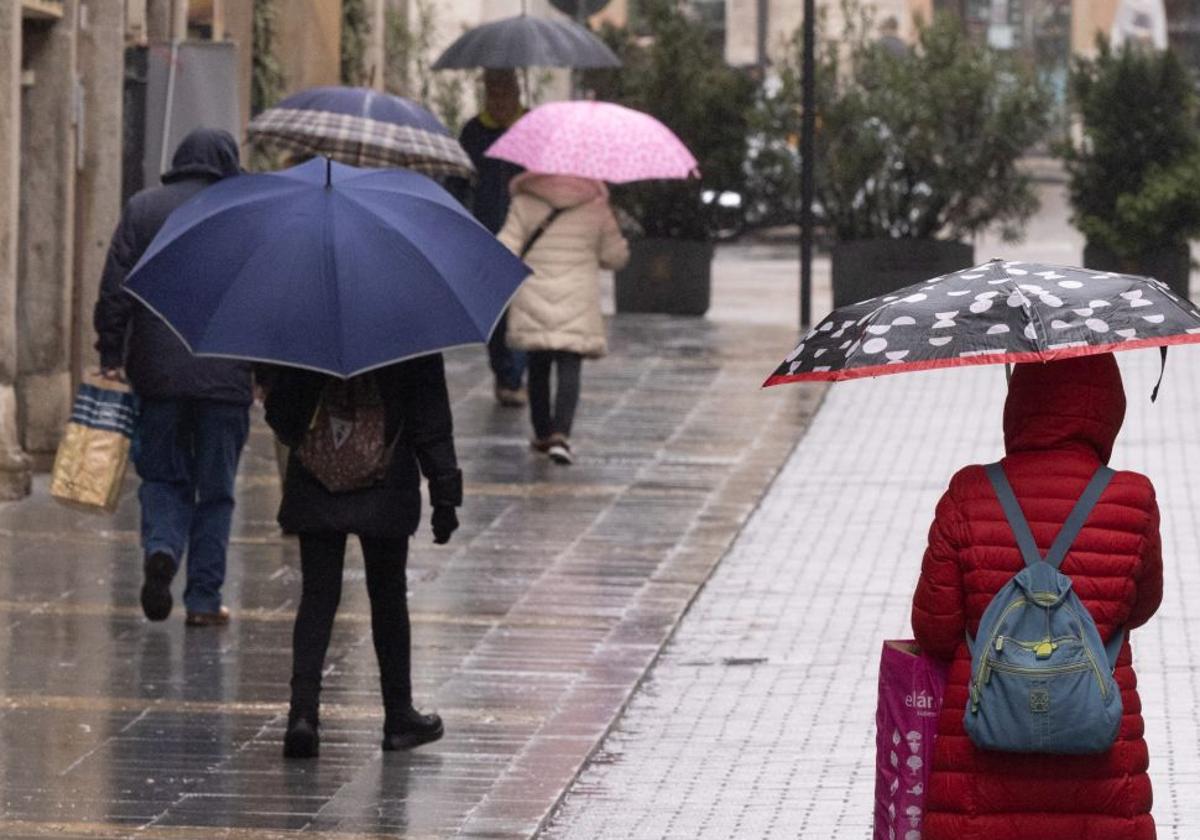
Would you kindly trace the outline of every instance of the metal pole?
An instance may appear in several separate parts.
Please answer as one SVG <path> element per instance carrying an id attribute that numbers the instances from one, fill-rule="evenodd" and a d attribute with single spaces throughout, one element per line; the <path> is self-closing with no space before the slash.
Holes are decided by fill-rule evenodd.
<path id="1" fill-rule="evenodd" d="M 570 80 L 570 90 L 569 95 L 571 100 L 579 99 L 581 86 L 581 73 L 578 69 L 569 68 Z M 576 23 L 582 27 L 588 28 L 587 19 L 587 0 L 576 0 L 574 19 Z"/>
<path id="2" fill-rule="evenodd" d="M 756 40 L 757 64 L 760 71 L 765 74 L 768 63 L 769 20 L 770 0 L 758 0 L 757 7 L 757 23 Z"/>
<path id="3" fill-rule="evenodd" d="M 812 300 L 813 206 L 815 194 L 814 172 L 815 164 L 815 0 L 804 0 L 801 152 L 801 174 L 800 259 L 801 269 L 800 292 L 800 323 L 802 331 L 810 328 L 812 323 Z"/>

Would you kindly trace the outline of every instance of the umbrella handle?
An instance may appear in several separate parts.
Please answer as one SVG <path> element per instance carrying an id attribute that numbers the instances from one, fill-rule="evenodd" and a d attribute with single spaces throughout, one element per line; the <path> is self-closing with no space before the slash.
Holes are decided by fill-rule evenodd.
<path id="1" fill-rule="evenodd" d="M 1165 344 L 1160 347 L 1160 359 L 1161 357 L 1160 374 L 1156 384 L 1152 392 L 1151 399 L 1152 404 L 1156 401 L 1165 373 L 1165 367 L 1167 359 L 1167 354 L 1168 348 Z"/>

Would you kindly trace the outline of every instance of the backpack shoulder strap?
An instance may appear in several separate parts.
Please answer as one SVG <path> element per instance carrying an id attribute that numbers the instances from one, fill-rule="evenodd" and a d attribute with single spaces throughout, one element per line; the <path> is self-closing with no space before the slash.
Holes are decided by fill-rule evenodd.
<path id="1" fill-rule="evenodd" d="M 531 234 L 524 244 L 518 256 L 523 259 L 530 251 L 555 220 L 565 211 L 565 208 L 552 208 L 551 211 Z"/>
<path id="2" fill-rule="evenodd" d="M 1044 560 L 1054 568 L 1059 567 L 1115 473 L 1112 469 L 1102 466 L 1098 468 L 1055 539 Z"/>
<path id="3" fill-rule="evenodd" d="M 1001 464 L 997 462 L 987 465 L 985 469 L 1003 509 L 1019 548 L 1027 566 L 1035 565 L 1043 559 L 1039 551 L 1027 521 L 1022 511 Z"/>
<path id="4" fill-rule="evenodd" d="M 1056 568 L 1060 566 L 1074 541 L 1082 529 L 1101 496 L 1115 474 L 1114 470 L 1104 465 L 1097 469 L 1055 540 L 1046 557 L 1046 562 Z M 1126 635 L 1123 628 L 1118 628 L 1104 647 L 1110 670 L 1114 668 Z"/>

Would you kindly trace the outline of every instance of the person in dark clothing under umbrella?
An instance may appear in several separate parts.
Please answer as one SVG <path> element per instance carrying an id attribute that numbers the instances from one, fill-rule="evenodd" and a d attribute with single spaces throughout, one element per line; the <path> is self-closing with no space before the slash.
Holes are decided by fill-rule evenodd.
<path id="1" fill-rule="evenodd" d="M 238 145 L 226 131 L 196 129 L 181 142 L 161 186 L 143 190 L 129 200 L 112 239 L 93 316 L 103 376 L 112 379 L 128 379 L 141 403 L 133 462 L 141 481 L 139 492 L 144 573 L 140 602 L 148 620 L 165 621 L 173 606 L 170 584 L 182 560 L 187 559 L 187 584 L 183 595 L 189 626 L 224 625 L 230 618 L 221 593 L 226 571 L 226 557 L 234 503 L 234 480 L 249 426 L 249 407 L 253 398 L 250 364 L 229 360 L 196 358 L 162 320 L 122 289 L 126 279 L 172 211 L 211 184 L 240 173 Z"/>
<path id="2" fill-rule="evenodd" d="M 385 716 L 383 750 L 407 750 L 442 737 L 444 725 L 437 714 L 421 714 L 413 708 L 406 578 L 408 542 L 418 527 L 421 513 L 420 476 L 427 478 L 435 543 L 446 544 L 458 526 L 456 508 L 462 504 L 462 475 L 456 460 L 451 412 L 442 356 L 435 354 L 393 364 L 355 379 L 372 378 L 385 414 L 383 438 L 392 452 L 381 479 L 359 489 L 332 492 L 304 463 L 300 451 L 315 422 L 330 377 L 301 369 L 270 366 L 259 379 L 266 384 L 266 420 L 278 437 L 290 450 L 278 522 L 286 530 L 299 535 L 303 590 L 294 627 L 290 709 L 283 750 L 286 758 L 309 758 L 319 755 L 319 701 L 323 668 L 342 587 L 344 556 L 348 534 L 357 535 L 363 551 L 371 611 L 372 633 L 379 666 Z"/>
<path id="3" fill-rule="evenodd" d="M 461 132 L 460 141 L 476 168 L 479 178 L 473 190 L 455 189 L 479 222 L 495 235 L 504 225 L 510 205 L 509 182 L 524 169 L 516 164 L 486 156 L 485 152 L 523 113 L 517 76 L 512 69 L 486 69 L 484 73 L 484 107 L 480 114 L 468 121 Z M 526 404 L 526 393 L 522 383 L 526 364 L 525 353 L 510 349 L 506 343 L 507 314 L 501 318 L 488 344 L 489 359 L 495 379 L 495 397 L 501 405 L 517 407 Z"/>

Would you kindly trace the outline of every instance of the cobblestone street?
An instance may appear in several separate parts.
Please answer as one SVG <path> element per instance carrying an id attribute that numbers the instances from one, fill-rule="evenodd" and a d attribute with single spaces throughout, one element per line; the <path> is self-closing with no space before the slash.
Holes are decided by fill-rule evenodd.
<path id="1" fill-rule="evenodd" d="M 269 435 L 258 422 L 244 460 L 226 594 L 235 622 L 227 629 L 184 630 L 181 608 L 164 626 L 147 624 L 137 604 L 140 564 L 133 479 L 113 519 L 66 511 L 47 498 L 43 477 L 32 499 L 0 507 L 0 837 L 270 838 L 284 836 L 529 837 L 538 827 L 609 727 L 696 591 L 728 546 L 793 446 L 821 392 L 811 389 L 759 393 L 765 363 L 792 341 L 791 309 L 779 324 L 646 316 L 614 321 L 611 358 L 585 365 L 576 466 L 566 470 L 530 455 L 526 412 L 496 408 L 482 350 L 457 352 L 448 361 L 459 451 L 468 483 L 462 528 L 447 548 L 434 547 L 426 524 L 414 540 L 410 566 L 417 704 L 439 711 L 447 721 L 446 740 L 408 755 L 382 757 L 378 747 L 382 720 L 361 563 L 355 546 L 329 660 L 323 709 L 324 743 L 319 762 L 287 763 L 279 757 L 288 691 L 291 620 L 299 593 L 298 550 L 273 524 L 279 492 Z M 787 252 L 723 257 L 717 272 L 722 294 L 748 308 L 738 284 L 763 282 L 758 268 L 795 258 Z"/>

